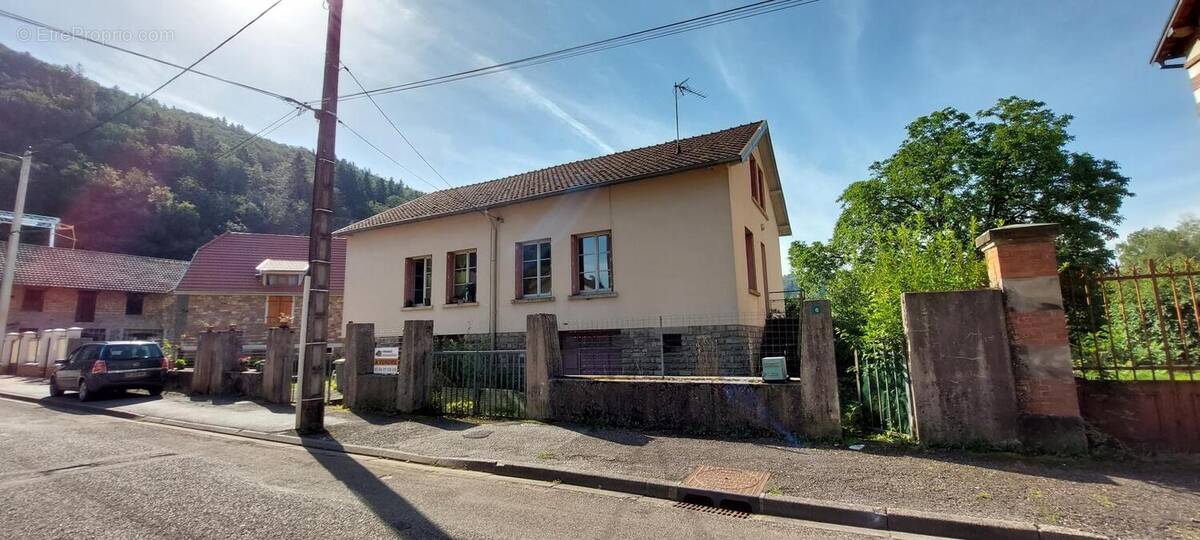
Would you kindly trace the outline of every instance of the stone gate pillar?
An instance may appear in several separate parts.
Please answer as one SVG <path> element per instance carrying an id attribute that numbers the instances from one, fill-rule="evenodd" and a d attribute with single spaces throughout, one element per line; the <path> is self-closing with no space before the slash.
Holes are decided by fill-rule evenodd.
<path id="1" fill-rule="evenodd" d="M 552 415 L 550 400 L 550 379 L 562 376 L 562 357 L 558 335 L 557 320 L 555 314 L 528 314 L 527 319 L 525 380 L 526 404 L 526 416 L 531 419 L 548 420 Z"/>
<path id="2" fill-rule="evenodd" d="M 1083 452 L 1088 448 L 1072 370 L 1069 341 L 1057 264 L 1055 241 L 1058 234 L 1058 224 L 1029 224 L 1007 226 L 989 230 L 974 241 L 986 258 L 990 285 L 1004 292 L 1006 317 L 1010 342 L 1019 418 L 1019 431 L 1022 442 L 1027 446 L 1053 452 Z"/>
<path id="3" fill-rule="evenodd" d="M 428 405 L 428 378 L 431 367 L 431 358 L 433 347 L 433 320 L 406 320 L 404 324 L 400 355 L 397 368 L 398 372 L 396 409 L 403 413 L 411 413 L 424 408 Z"/>
<path id="4" fill-rule="evenodd" d="M 266 356 L 263 368 L 263 399 L 270 403 L 290 404 L 292 397 L 292 388 L 293 364 L 296 358 L 295 352 L 294 333 L 290 327 L 277 327 L 268 329 Z"/>
<path id="5" fill-rule="evenodd" d="M 807 300 L 802 302 L 800 348 L 801 352 L 800 373 L 800 388 L 802 412 L 801 429 L 806 437 L 821 439 L 841 439 L 840 409 L 834 348 L 834 338 L 830 300 Z"/>
<path id="6" fill-rule="evenodd" d="M 375 328 L 373 323 L 355 323 L 351 322 L 346 325 L 344 340 L 345 363 L 342 368 L 341 376 L 345 379 L 338 382 L 342 385 L 343 401 L 345 406 L 352 409 L 360 405 L 361 391 L 361 378 L 373 372 L 373 368 L 375 344 Z"/>

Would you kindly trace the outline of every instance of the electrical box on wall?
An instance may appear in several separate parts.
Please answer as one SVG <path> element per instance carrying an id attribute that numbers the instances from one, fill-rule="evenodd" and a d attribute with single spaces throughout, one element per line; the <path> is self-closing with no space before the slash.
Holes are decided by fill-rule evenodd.
<path id="1" fill-rule="evenodd" d="M 778 356 L 776 357 L 766 357 L 762 358 L 762 379 L 767 382 L 773 382 L 786 381 L 788 377 L 785 357 Z"/>

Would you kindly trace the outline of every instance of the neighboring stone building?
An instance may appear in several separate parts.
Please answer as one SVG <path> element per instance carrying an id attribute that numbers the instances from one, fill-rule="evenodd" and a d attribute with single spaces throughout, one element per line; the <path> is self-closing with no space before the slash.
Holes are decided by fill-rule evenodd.
<path id="1" fill-rule="evenodd" d="M 376 325 L 376 335 L 398 335 L 405 320 L 433 320 L 435 335 L 480 338 L 496 332 L 498 348 L 521 348 L 528 313 L 556 313 L 563 335 L 564 370 L 568 373 L 659 373 L 661 355 L 667 374 L 754 374 L 768 311 L 783 307 L 772 305 L 770 293 L 783 290 L 779 237 L 792 234 L 766 121 L 760 121 L 700 136 L 579 161 L 481 183 L 431 193 L 337 231 L 348 239 L 346 319 Z"/>
<path id="2" fill-rule="evenodd" d="M 1192 92 L 1197 105 L 1197 112 L 1200 113 L 1200 0 L 1176 0 L 1163 32 L 1156 45 L 1151 61 L 1165 68 L 1182 68 L 1186 70 L 1190 79 Z M 1182 61 L 1178 63 L 1168 64 L 1168 62 L 1177 59 Z"/>
<path id="3" fill-rule="evenodd" d="M 232 325 L 243 332 L 243 343 L 264 343 L 267 328 L 289 322 L 298 327 L 301 316 L 302 282 L 307 266 L 309 240 L 307 236 L 226 232 L 198 248 L 187 271 L 174 293 L 183 315 L 179 328 L 186 342 L 208 327 L 227 328 Z M 346 241 L 336 238 L 333 248 L 330 300 L 330 335 L 333 340 L 340 340 L 342 323 L 341 311 L 345 264 Z"/>
<path id="4" fill-rule="evenodd" d="M 139 339 L 159 339 L 169 337 L 177 316 L 171 292 L 186 271 L 188 263 L 184 261 L 26 244 L 20 244 L 6 334 L 36 332 L 40 335 L 49 330 L 76 327 L 83 329 L 82 335 L 96 340 Z M 6 243 L 0 241 L 0 267 L 5 263 Z M 8 364 L 9 351 L 5 350 L 0 362 Z"/>

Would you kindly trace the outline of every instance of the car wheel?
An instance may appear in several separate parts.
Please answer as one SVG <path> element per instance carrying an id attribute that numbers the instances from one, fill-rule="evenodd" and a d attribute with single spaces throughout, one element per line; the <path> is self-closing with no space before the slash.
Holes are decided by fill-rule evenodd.
<path id="1" fill-rule="evenodd" d="M 63 390 L 59 385 L 56 376 L 52 376 L 50 380 L 49 386 L 49 390 L 50 396 L 54 397 L 58 397 L 63 395 Z"/>
<path id="2" fill-rule="evenodd" d="M 78 391 L 78 396 L 80 401 L 90 401 L 94 396 L 94 392 L 88 388 L 86 381 L 81 380 L 79 384 Z"/>
<path id="3" fill-rule="evenodd" d="M 161 396 L 163 389 L 162 387 L 152 387 L 147 389 L 149 395 L 153 397 Z"/>

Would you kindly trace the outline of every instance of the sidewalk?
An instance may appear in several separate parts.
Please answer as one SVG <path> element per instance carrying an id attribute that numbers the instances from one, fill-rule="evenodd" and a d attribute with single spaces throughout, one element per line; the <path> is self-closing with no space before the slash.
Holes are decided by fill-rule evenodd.
<path id="1" fill-rule="evenodd" d="M 673 482 L 682 480 L 697 466 L 704 465 L 770 472 L 767 493 L 876 507 L 907 508 L 962 516 L 1053 525 L 1124 538 L 1200 538 L 1200 459 L 1189 456 L 1155 462 L 1147 460 L 1101 461 L 1087 458 L 1031 457 L 1012 454 L 939 451 L 868 443 L 861 452 L 835 446 L 805 447 L 774 440 L 721 441 L 617 429 L 531 422 L 495 422 L 415 416 L 393 417 L 358 415 L 334 407 L 327 416 L 328 438 L 340 444 L 384 448 L 428 456 L 483 459 L 599 474 L 613 474 Z M 103 410 L 273 433 L 288 433 L 293 425 L 292 408 L 242 401 L 214 402 L 165 393 L 161 399 L 139 396 L 88 403 Z M 0 377 L 0 393 L 39 399 L 42 403 L 75 402 L 74 394 L 51 400 L 44 383 L 13 377 Z"/>

